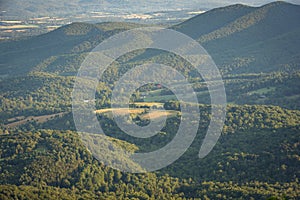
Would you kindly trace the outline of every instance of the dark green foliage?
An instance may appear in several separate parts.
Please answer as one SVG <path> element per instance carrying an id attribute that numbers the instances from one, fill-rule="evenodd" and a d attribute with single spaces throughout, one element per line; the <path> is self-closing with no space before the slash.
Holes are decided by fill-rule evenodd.
<path id="1" fill-rule="evenodd" d="M 0 111 L 0 119 L 3 120 L 17 116 L 34 116 L 50 114 L 62 112 L 69 110 L 71 103 L 71 97 L 70 95 L 72 90 L 73 78 L 56 76 L 51 74 L 36 72 L 27 76 L 11 79 L 6 80 L 0 82 L 1 88 L 0 100 L 1 104 Z"/>
<path id="2" fill-rule="evenodd" d="M 41 131 L 28 132 L 24 133 L 18 132 L 0 136 L 1 154 L 0 184 L 8 184 L 21 185 L 18 190 L 18 187 L 1 186 L 1 193 L 6 194 L 10 192 L 14 195 L 22 194 L 22 190 L 29 189 L 28 194 L 22 195 L 27 195 L 36 190 L 33 186 L 40 189 L 37 190 L 45 196 L 50 195 L 49 198 L 55 194 L 47 194 L 46 190 L 61 190 L 58 188 L 68 188 L 62 190 L 62 194 L 67 193 L 78 196 L 83 195 L 86 191 L 89 198 L 93 198 L 99 194 L 101 197 L 118 196 L 123 198 L 128 197 L 133 197 L 149 199 L 180 197 L 181 195 L 176 193 L 176 189 L 178 188 L 180 183 L 178 179 L 172 178 L 166 175 L 159 178 L 154 174 L 141 174 L 139 175 L 123 173 L 104 166 L 90 155 L 90 154 L 81 143 L 78 136 L 74 133 L 69 131 L 64 132 L 48 130 L 39 130 Z M 40 197 L 32 194 L 32 198 Z M 23 185 L 29 185 L 33 187 L 24 187 Z M 127 144 L 121 146 L 129 148 Z M 114 141 L 122 144 L 122 141 Z"/>
<path id="3" fill-rule="evenodd" d="M 97 194 L 93 194 L 92 192 L 88 191 L 83 191 L 81 192 L 76 189 L 66 189 L 54 187 L 46 186 L 36 187 L 32 186 L 28 186 L 22 185 L 24 186 L 8 185 L 0 185 L 0 199 L 5 200 L 16 199 L 25 200 L 29 199 L 32 200 L 49 199 L 53 200 L 62 199 L 66 200 L 81 199 L 94 199 L 98 198 L 98 199 L 103 195 Z"/>
<path id="4" fill-rule="evenodd" d="M 190 171 L 200 170 L 207 176 L 195 181 L 191 179 L 180 179 L 172 178 L 167 175 L 159 176 L 151 173 L 138 175 L 120 172 L 106 167 L 93 158 L 84 148 L 77 135 L 69 131 L 64 132 L 47 130 L 41 130 L 32 132 L 20 133 L 12 133 L 0 136 L 1 152 L 1 184 L 12 184 L 21 186 L 1 186 L 0 193 L 2 197 L 7 196 L 12 199 L 12 195 L 28 196 L 32 198 L 39 198 L 43 195 L 48 198 L 56 198 L 59 190 L 62 199 L 65 195 L 78 198 L 84 196 L 91 199 L 116 196 L 120 198 L 133 197 L 149 199 L 166 199 L 183 197 L 190 198 L 204 198 L 205 195 L 212 199 L 220 197 L 247 198 L 266 198 L 272 195 L 280 197 L 285 196 L 295 200 L 300 190 L 298 180 L 293 178 L 285 180 L 271 182 L 259 181 L 252 172 L 258 174 L 256 163 L 265 166 L 274 163 L 267 168 L 261 167 L 261 179 L 272 180 L 271 176 L 265 170 L 271 170 L 271 174 L 277 174 L 283 179 L 283 172 L 287 175 L 295 172 L 299 163 L 295 159 L 299 152 L 294 148 L 298 145 L 292 143 L 297 141 L 298 136 L 285 141 L 280 145 L 277 153 L 265 152 L 250 145 L 246 146 L 247 141 L 243 142 L 242 136 L 223 138 L 222 141 L 227 140 L 228 144 L 222 142 L 207 159 L 207 164 L 202 163 L 198 164 L 184 161 L 184 157 L 178 163 L 184 162 L 185 167 L 176 169 L 176 174 L 193 166 L 200 166 Z M 280 137 L 283 133 L 278 131 L 278 134 L 272 133 L 274 147 L 277 152 L 276 145 L 281 143 Z M 279 151 L 287 154 L 281 158 L 288 160 L 281 160 Z M 247 140 L 254 141 L 257 133 Z M 237 153 L 234 149 L 239 144 L 238 150 L 242 153 Z M 266 145 L 266 140 L 259 139 L 262 144 Z M 290 159 L 295 160 L 294 169 Z M 264 132 L 263 137 L 269 138 L 268 134 Z M 225 178 L 227 173 L 231 173 L 233 166 L 235 170 Z M 271 158 L 276 158 L 275 164 Z M 221 154 L 219 150 L 227 152 Z M 252 153 L 244 153 L 250 150 Z M 217 182 L 221 179 L 225 179 L 221 182 Z M 171 165 L 176 168 L 177 164 Z"/>
<path id="5" fill-rule="evenodd" d="M 201 113 L 198 134 L 191 146 L 181 158 L 169 166 L 155 173 L 135 174 L 125 173 L 109 168 L 93 157 L 83 144 L 76 133 L 71 111 L 71 94 L 76 74 L 87 53 L 102 41 L 110 36 L 120 32 L 145 25 L 129 23 L 103 23 L 99 24 L 73 23 L 46 34 L 22 40 L 1 42 L 0 47 L 0 91 L 0 199 L 299 199 L 300 154 L 299 129 L 300 113 L 299 50 L 299 6 L 279 2 L 256 8 L 238 5 L 212 10 L 171 28 L 188 35 L 201 42 L 215 61 L 223 76 L 228 102 L 227 114 L 223 132 L 216 146 L 208 156 L 202 159 L 197 158 L 210 118 L 210 105 L 210 99 L 207 87 L 200 74 L 181 57 L 160 50 L 144 49 L 131 52 L 118 58 L 105 72 L 95 92 L 96 109 L 110 107 L 110 95 L 117 80 L 129 70 L 146 62 L 155 62 L 171 66 L 182 73 L 191 83 L 201 104 L 199 108 Z M 147 139 L 133 138 L 121 131 L 110 116 L 98 115 L 99 122 L 105 132 L 115 144 L 130 151 L 148 152 L 161 148 L 173 139 L 180 123 L 180 112 L 175 116 L 169 117 L 163 129 L 156 135 Z M 152 83 L 139 88 L 131 101 L 153 100 L 165 103 L 164 109 L 180 111 L 186 105 L 191 107 L 199 105 L 180 104 L 170 90 L 157 87 L 157 83 Z M 30 120 L 19 126 L 11 128 L 4 126 L 23 117 L 57 114 L 62 112 L 66 113 L 62 116 L 55 116 L 43 123 Z M 149 121 L 135 117 L 136 123 L 146 125 Z M 100 144 L 105 149 L 100 153 L 105 154 L 109 144 Z M 114 158 L 126 162 L 126 158 Z M 144 100 L 141 94 L 148 93 Z"/>

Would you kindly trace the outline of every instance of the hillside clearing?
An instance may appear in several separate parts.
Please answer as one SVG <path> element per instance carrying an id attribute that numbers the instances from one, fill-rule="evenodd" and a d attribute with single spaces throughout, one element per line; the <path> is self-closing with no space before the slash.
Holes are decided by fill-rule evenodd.
<path id="1" fill-rule="evenodd" d="M 29 117 L 20 116 L 13 118 L 7 120 L 10 122 L 16 120 L 20 120 L 18 121 L 17 121 L 4 125 L 4 127 L 9 128 L 13 128 L 21 125 L 26 123 L 30 121 L 36 121 L 38 123 L 43 123 L 57 116 L 61 117 L 67 113 L 68 112 L 63 112 L 59 113 L 47 115 L 37 116 L 27 116 Z"/>

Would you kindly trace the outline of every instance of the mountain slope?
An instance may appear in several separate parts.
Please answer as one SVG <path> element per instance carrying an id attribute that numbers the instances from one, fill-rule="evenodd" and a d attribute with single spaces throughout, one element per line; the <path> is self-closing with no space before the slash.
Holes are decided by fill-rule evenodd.
<path id="1" fill-rule="evenodd" d="M 0 73 L 2 77 L 14 75 L 19 75 L 38 70 L 33 68 L 39 65 L 45 65 L 44 61 L 48 65 L 61 57 L 65 60 L 68 59 L 77 63 L 77 69 L 80 65 L 79 62 L 84 60 L 76 61 L 81 54 L 90 51 L 97 45 L 106 38 L 116 33 L 133 28 L 143 26 L 143 25 L 131 23 L 104 23 L 96 24 L 80 23 L 76 22 L 62 27 L 43 35 L 31 37 L 26 39 L 14 41 L 5 41 L 0 43 Z M 68 67 L 68 64 L 62 63 L 63 67 Z M 66 71 L 62 67 L 59 71 Z M 56 65 L 62 65 L 59 61 Z M 50 59 L 50 63 L 46 59 Z"/>
<path id="2" fill-rule="evenodd" d="M 298 69 L 300 46 L 299 40 L 300 14 L 300 6 L 282 2 L 274 2 L 258 8 L 241 5 L 240 4 L 212 10 L 186 21 L 172 28 L 188 35 L 199 41 L 206 49 L 211 54 L 221 71 L 228 73 L 260 72 L 285 71 L 283 66 L 289 65 L 294 71 Z M 143 26 L 129 23 L 104 23 L 96 25 L 81 23 L 74 23 L 40 36 L 18 41 L 0 42 L 1 76 L 24 73 L 31 71 L 33 67 L 41 63 L 46 59 L 63 55 L 70 55 L 76 53 L 83 53 L 89 51 L 104 39 L 120 31 Z M 240 69 L 234 69 L 232 70 L 224 69 L 225 65 L 232 65 L 234 61 L 239 59 L 248 60 L 245 64 L 242 63 Z"/>
<path id="3" fill-rule="evenodd" d="M 192 18 L 180 24 L 174 26 L 173 28 L 185 34 L 186 34 L 195 39 L 198 39 L 200 35 L 208 34 L 209 33 L 220 28 L 236 19 L 245 15 L 254 10 L 255 10 L 255 8 L 239 4 L 235 4 L 237 5 L 234 5 L 222 8 L 217 8 L 204 13 L 204 14 L 199 15 Z"/>
<path id="4" fill-rule="evenodd" d="M 1 57 L 1 75 L 8 75 L 15 74 L 13 75 L 23 74 L 30 71 L 35 66 L 52 56 L 56 56 L 71 53 L 72 49 L 75 46 L 86 40 L 87 40 L 95 35 L 99 35 L 102 33 L 92 25 L 80 23 L 81 24 L 75 23 L 77 24 L 67 25 L 47 34 L 42 35 L 26 39 L 17 41 L 12 41 L 2 42 L 0 46 L 1 52 L 0 59 Z M 70 27 L 74 26 L 74 29 Z"/>
<path id="5" fill-rule="evenodd" d="M 223 26 L 219 27 L 215 26 L 215 22 L 210 20 L 207 16 L 210 12 L 198 16 L 175 27 L 175 29 L 193 37 L 199 41 L 207 50 L 212 56 L 221 69 L 223 65 L 233 62 L 234 59 L 241 58 L 246 58 L 251 59 L 251 63 L 243 66 L 238 70 L 234 70 L 229 73 L 260 72 L 267 72 L 284 70 L 283 65 L 291 65 L 295 70 L 299 70 L 299 66 L 295 64 L 300 62 L 299 54 L 300 50 L 299 32 L 300 22 L 300 6 L 281 2 L 274 2 L 258 8 L 253 8 L 237 5 L 216 10 L 219 22 Z M 209 23 L 211 30 L 208 32 L 203 30 L 207 29 Z M 197 27 L 196 24 L 205 24 L 203 25 Z M 194 24 L 197 28 L 195 32 Z M 236 10 L 237 7 L 241 8 Z M 227 12 L 231 13 L 230 16 Z M 280 59 L 276 59 L 280 56 Z"/>
<path id="6" fill-rule="evenodd" d="M 296 103 L 300 96 L 298 90 L 299 81 L 286 83 L 278 80 L 287 80 L 296 76 L 299 71 L 300 52 L 300 6 L 281 2 L 276 2 L 258 8 L 241 5 L 234 5 L 209 11 L 171 28 L 191 36 L 200 42 L 211 55 L 225 79 L 225 85 L 229 101 L 234 103 L 265 104 L 279 105 L 287 108 L 298 109 L 300 104 Z M 16 41 L 0 42 L 0 79 L 5 81 L 0 84 L 6 88 L 6 81 L 20 83 L 18 76 L 27 76 L 28 73 L 43 72 L 64 76 L 74 76 L 89 51 L 106 38 L 119 32 L 134 28 L 145 26 L 140 24 L 116 22 L 98 24 L 76 23 L 65 26 L 46 34 Z M 187 70 L 186 62 L 153 50 L 144 52 L 136 52 L 126 58 L 124 67 L 132 66 L 141 63 L 151 61 L 162 62 L 180 69 L 187 75 L 194 75 Z M 110 70 L 109 81 L 115 81 L 126 69 L 121 68 L 116 65 Z M 28 98 L 28 94 L 19 99 L 20 103 Z M 283 91 L 293 89 L 288 96 Z M 275 93 L 267 88 L 271 86 L 276 89 Z M 2 99 L 10 92 L 2 89 L 5 94 Z M 257 75 L 246 78 L 248 73 Z M 267 92 L 256 93 L 260 90 Z M 23 85 L 15 87 L 23 88 Z M 2 103 L 3 107 L 8 103 Z"/>

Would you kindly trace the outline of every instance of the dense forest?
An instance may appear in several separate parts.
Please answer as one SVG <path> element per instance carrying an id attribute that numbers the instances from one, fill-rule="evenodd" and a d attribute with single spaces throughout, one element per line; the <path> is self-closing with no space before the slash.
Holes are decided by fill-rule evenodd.
<path id="1" fill-rule="evenodd" d="M 90 51 L 108 37 L 127 30 L 148 25 L 120 22 L 93 24 L 76 22 L 42 35 L 16 40 L 0 42 L 0 199 L 267 199 L 271 200 L 288 199 L 300 199 L 300 177 L 300 112 L 299 29 L 300 7 L 282 2 L 276 2 L 257 8 L 241 5 L 236 5 L 212 10 L 169 28 L 187 34 L 202 44 L 214 60 L 222 76 L 227 97 L 226 117 L 221 136 L 210 154 L 200 160 L 198 154 L 211 119 L 211 101 L 207 85 L 201 76 L 191 65 L 180 56 L 160 50 L 142 49 L 125 54 L 110 65 L 101 78 L 95 92 L 95 114 L 104 132 L 112 143 L 131 152 L 149 152 L 162 148 L 174 138 L 182 118 L 181 110 L 187 107 L 200 109 L 197 135 L 190 147 L 177 161 L 166 167 L 154 172 L 136 174 L 118 171 L 107 166 L 100 160 L 96 159 L 82 141 L 74 123 L 72 108 L 72 92 L 78 69 Z M 145 126 L 150 122 L 146 116 L 155 110 L 165 110 L 170 113 L 163 128 L 154 136 L 147 138 L 136 138 L 127 134 L 118 127 L 111 114 L 111 94 L 118 80 L 128 71 L 144 63 L 150 62 L 168 65 L 182 73 L 194 89 L 199 105 L 182 104 L 171 90 L 157 83 L 149 83 L 137 89 L 131 98 L 131 108 L 136 109 L 137 113 L 131 113 L 127 122 Z M 100 154 L 105 155 L 112 145 L 102 142 Z M 120 166 L 129 162 L 126 158 L 115 156 L 114 160 L 122 160 Z"/>
<path id="2" fill-rule="evenodd" d="M 1 187 L 1 196 L 25 198 L 40 198 L 44 196 L 48 198 L 64 198 L 64 194 L 68 198 L 125 198 L 152 199 L 209 198 L 213 199 L 218 198 L 268 198 L 272 196 L 291 199 L 296 198 L 299 193 L 298 171 L 299 161 L 298 157 L 299 151 L 299 126 L 289 130 L 275 129 L 277 131 L 261 131 L 252 136 L 250 131 L 224 136 L 212 154 L 199 163 L 187 162 L 195 156 L 197 145 L 193 145 L 189 151 L 177 162 L 170 167 L 156 173 L 140 174 L 123 173 L 105 166 L 91 156 L 80 141 L 77 134 L 71 131 L 65 131 L 42 129 L 27 131 L 14 131 L 1 136 L 1 184 L 9 184 Z M 258 137 L 260 138 L 261 145 L 255 145 L 256 149 L 248 143 Z M 139 149 L 136 147 L 122 144 L 128 148 Z M 124 143 L 119 139 L 116 143 Z M 255 178 L 257 174 L 261 174 L 259 178 Z M 195 178 L 186 178 L 191 176 Z"/>

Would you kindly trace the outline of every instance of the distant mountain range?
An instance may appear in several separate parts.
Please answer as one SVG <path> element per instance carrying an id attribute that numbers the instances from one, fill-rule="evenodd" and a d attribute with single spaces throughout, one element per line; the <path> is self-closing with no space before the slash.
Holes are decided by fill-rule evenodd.
<path id="1" fill-rule="evenodd" d="M 200 42 L 212 56 L 220 69 L 225 73 L 241 73 L 250 72 L 254 73 L 278 71 L 292 71 L 299 70 L 300 53 L 300 6 L 282 2 L 274 2 L 258 8 L 241 5 L 238 4 L 222 8 L 215 9 L 199 15 L 171 28 L 186 34 Z M 75 23 L 65 26 L 46 34 L 19 41 L 0 42 L 1 76 L 10 75 L 16 75 L 25 71 L 31 71 L 33 67 L 52 56 L 56 56 L 60 57 L 72 54 L 76 51 L 78 53 L 88 52 L 94 47 L 106 38 L 120 31 L 142 26 L 138 24 L 126 23 L 105 23 L 97 24 Z"/>

